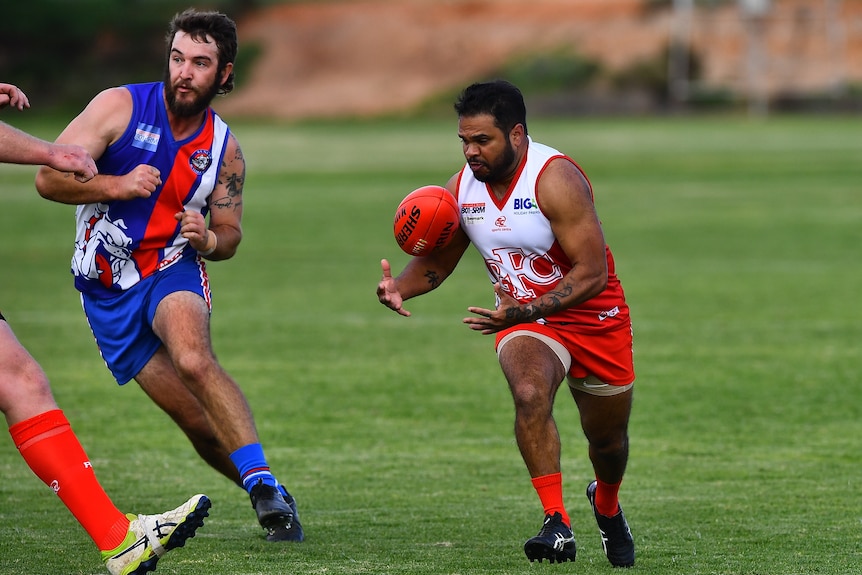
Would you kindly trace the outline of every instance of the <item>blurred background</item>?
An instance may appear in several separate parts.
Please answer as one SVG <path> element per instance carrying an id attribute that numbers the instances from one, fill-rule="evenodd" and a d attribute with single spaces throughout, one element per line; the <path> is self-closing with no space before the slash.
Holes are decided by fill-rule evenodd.
<path id="1" fill-rule="evenodd" d="M 223 11 L 238 22 L 240 42 L 236 91 L 215 105 L 225 116 L 285 119 L 372 117 L 449 112 L 452 96 L 468 82 L 502 75 L 524 88 L 532 115 L 649 114 L 733 109 L 760 116 L 773 112 L 862 111 L 862 0 L 428 0 L 333 0 L 329 1 L 219 0 L 197 2 L 166 0 L 33 0 L 6 4 L 0 22 L 0 80 L 21 86 L 39 110 L 75 114 L 101 89 L 122 83 L 160 79 L 164 68 L 164 32 L 170 16 L 190 5 Z"/>

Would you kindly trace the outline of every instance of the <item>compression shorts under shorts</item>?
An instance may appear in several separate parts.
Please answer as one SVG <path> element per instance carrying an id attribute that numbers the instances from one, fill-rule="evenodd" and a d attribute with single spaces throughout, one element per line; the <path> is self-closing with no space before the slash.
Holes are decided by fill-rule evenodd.
<path id="1" fill-rule="evenodd" d="M 543 342 L 554 351 L 567 371 L 567 379 L 570 387 L 595 395 L 613 395 L 624 392 L 632 386 L 635 378 L 632 353 L 632 336 L 630 327 L 597 334 L 584 334 L 556 329 L 545 324 L 532 323 L 518 325 L 503 331 L 497 335 L 497 349 L 498 355 L 503 346 L 513 338 L 521 336 L 533 337 Z"/>

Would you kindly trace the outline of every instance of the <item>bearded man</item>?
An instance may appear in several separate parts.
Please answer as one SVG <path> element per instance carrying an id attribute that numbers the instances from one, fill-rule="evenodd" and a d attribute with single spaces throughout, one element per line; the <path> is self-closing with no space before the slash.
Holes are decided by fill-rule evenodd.
<path id="1" fill-rule="evenodd" d="M 40 195 L 51 200 L 76 206 L 76 239 L 72 264 L 75 286 L 81 293 L 82 304 L 102 357 L 120 386 L 134 379 L 147 395 L 179 425 L 204 461 L 248 491 L 259 522 L 271 541 L 301 541 L 303 537 L 294 499 L 272 474 L 257 433 L 251 409 L 238 385 L 216 360 L 210 338 L 211 293 L 204 260 L 224 260 L 234 256 L 242 237 L 241 220 L 246 163 L 236 137 L 210 106 L 215 96 L 233 90 L 237 38 L 235 22 L 223 14 L 189 9 L 172 18 L 167 36 L 167 62 L 164 81 L 109 88 L 96 96 L 59 136 L 56 143 L 81 145 L 94 157 L 100 174 L 84 184 L 51 169 L 40 169 L 35 182 Z"/>

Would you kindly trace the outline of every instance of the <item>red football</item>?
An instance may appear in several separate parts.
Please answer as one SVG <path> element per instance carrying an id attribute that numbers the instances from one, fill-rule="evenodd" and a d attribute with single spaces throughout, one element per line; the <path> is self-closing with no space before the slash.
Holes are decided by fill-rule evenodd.
<path id="1" fill-rule="evenodd" d="M 459 212 L 456 200 L 444 187 L 433 185 L 428 185 L 414 190 L 403 199 L 396 210 L 394 221 L 394 233 L 397 243 L 405 253 L 414 256 L 425 256 L 449 243 L 459 225 Z"/>

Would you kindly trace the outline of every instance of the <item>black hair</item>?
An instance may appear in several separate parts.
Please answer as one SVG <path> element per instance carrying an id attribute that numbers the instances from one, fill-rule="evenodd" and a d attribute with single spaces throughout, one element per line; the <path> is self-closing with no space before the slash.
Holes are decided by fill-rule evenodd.
<path id="1" fill-rule="evenodd" d="M 504 80 L 495 80 L 486 82 L 472 84 L 463 90 L 454 104 L 454 108 L 459 117 L 468 117 L 483 114 L 488 114 L 494 117 L 495 125 L 506 134 L 517 124 L 523 124 L 525 134 L 527 133 L 526 108 L 521 91 L 513 84 Z"/>

